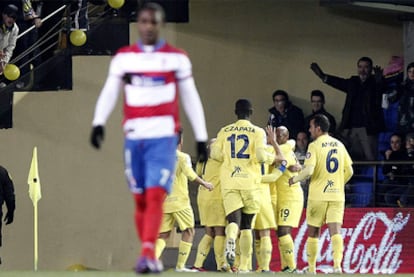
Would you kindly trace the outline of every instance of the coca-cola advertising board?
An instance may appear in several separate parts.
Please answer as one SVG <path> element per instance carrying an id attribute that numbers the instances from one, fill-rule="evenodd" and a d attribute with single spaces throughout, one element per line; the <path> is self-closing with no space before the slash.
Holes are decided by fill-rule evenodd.
<path id="1" fill-rule="evenodd" d="M 342 235 L 344 239 L 344 248 L 342 268 L 344 273 L 372 273 L 377 274 L 410 273 L 414 273 L 414 218 L 410 215 L 414 212 L 414 208 L 347 208 L 345 211 L 344 222 L 342 229 Z M 292 234 L 295 244 L 295 255 L 298 269 L 304 269 L 307 265 L 306 245 L 307 233 L 307 227 L 305 217 L 306 211 L 304 210 L 299 227 L 293 230 Z M 332 270 L 333 261 L 331 244 L 328 230 L 325 225 L 321 230 L 319 245 L 320 250 L 317 261 L 317 268 L 318 272 L 330 273 Z M 280 260 L 277 242 L 277 238 L 272 238 L 273 244 L 273 254 L 271 266 L 271 270 L 280 271 Z"/>

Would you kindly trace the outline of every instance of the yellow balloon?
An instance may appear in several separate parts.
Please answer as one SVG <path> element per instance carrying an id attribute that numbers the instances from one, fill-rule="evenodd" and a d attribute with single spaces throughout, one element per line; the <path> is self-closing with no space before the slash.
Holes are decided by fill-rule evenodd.
<path id="1" fill-rule="evenodd" d="M 77 46 L 81 46 L 85 44 L 87 39 L 87 37 L 84 31 L 80 30 L 75 30 L 70 33 L 70 40 L 73 45 Z"/>
<path id="2" fill-rule="evenodd" d="M 19 69 L 16 65 L 12 64 L 6 64 L 5 68 L 4 69 L 4 74 L 7 79 L 11 81 L 13 81 L 19 78 L 20 74 L 20 70 Z"/>
<path id="3" fill-rule="evenodd" d="M 80 271 L 86 271 L 87 269 L 87 267 L 81 264 L 72 264 L 74 265 L 70 265 L 67 269 L 69 271 L 79 272 Z"/>
<path id="4" fill-rule="evenodd" d="M 108 0 L 108 2 L 109 6 L 115 9 L 117 9 L 121 8 L 124 4 L 125 1 L 123 0 Z"/>

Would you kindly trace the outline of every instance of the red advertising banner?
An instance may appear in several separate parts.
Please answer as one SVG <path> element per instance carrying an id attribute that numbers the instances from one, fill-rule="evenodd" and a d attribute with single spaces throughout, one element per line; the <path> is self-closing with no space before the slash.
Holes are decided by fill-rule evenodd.
<path id="1" fill-rule="evenodd" d="M 411 217 L 411 213 L 414 213 L 414 208 L 346 208 L 342 233 L 344 240 L 344 253 L 342 267 L 344 273 L 372 273 L 377 274 L 410 273 L 414 273 L 414 218 Z M 297 262 L 297 269 L 304 269 L 307 265 L 306 245 L 307 233 L 307 227 L 305 217 L 306 212 L 304 210 L 299 227 L 293 230 L 293 236 L 295 244 L 295 255 Z M 317 261 L 317 271 L 327 273 L 332 272 L 333 259 L 330 238 L 328 230 L 325 225 L 321 230 L 319 245 L 320 250 Z M 272 238 L 273 244 L 273 254 L 271 266 L 271 270 L 280 271 L 280 260 L 277 242 L 277 238 Z"/>

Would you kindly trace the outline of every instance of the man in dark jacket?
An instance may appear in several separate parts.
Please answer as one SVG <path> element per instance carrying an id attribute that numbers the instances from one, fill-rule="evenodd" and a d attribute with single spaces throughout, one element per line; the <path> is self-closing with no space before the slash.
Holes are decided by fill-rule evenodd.
<path id="1" fill-rule="evenodd" d="M 288 128 L 290 134 L 290 138 L 296 139 L 298 132 L 303 131 L 304 127 L 304 115 L 302 110 L 290 102 L 287 92 L 280 90 L 276 90 L 272 96 L 274 106 L 268 110 L 270 114 L 268 120 L 268 124 L 276 128 L 280 126 L 284 126 Z"/>
<path id="2" fill-rule="evenodd" d="M 334 137 L 336 130 L 336 121 L 334 116 L 326 111 L 324 107 L 325 101 L 325 97 L 322 91 L 318 90 L 314 90 L 312 91 L 311 92 L 311 99 L 312 113 L 305 118 L 306 127 L 305 130 L 308 134 L 308 136 L 310 136 L 309 132 L 310 120 L 317 114 L 321 114 L 325 115 L 328 119 L 330 124 L 329 130 L 329 134 Z"/>
<path id="3" fill-rule="evenodd" d="M 3 214 L 2 209 L 3 203 L 6 203 L 7 211 L 6 216 L 5 214 L 4 221 L 6 225 L 7 225 L 13 222 L 14 216 L 15 204 L 15 200 L 14 187 L 13 182 L 8 172 L 4 167 L 0 166 L 0 248 L 2 244 L 2 238 L 1 234 L 2 222 Z M 1 257 L 0 262 L 1 264 Z"/>
<path id="4" fill-rule="evenodd" d="M 311 68 L 317 76 L 321 78 L 323 82 L 346 93 L 346 99 L 342 114 L 342 121 L 338 130 L 343 131 L 343 135 L 346 143 L 350 149 L 350 152 L 354 159 L 373 160 L 377 160 L 377 146 L 378 134 L 386 129 L 381 105 L 382 95 L 385 90 L 385 84 L 382 75 L 382 70 L 379 66 L 373 67 L 373 63 L 371 59 L 367 57 L 363 57 L 358 60 L 357 64 L 358 76 L 352 76 L 347 79 L 335 76 L 325 74 L 318 65 L 317 63 L 312 63 Z M 371 74 L 374 69 L 375 75 Z"/>

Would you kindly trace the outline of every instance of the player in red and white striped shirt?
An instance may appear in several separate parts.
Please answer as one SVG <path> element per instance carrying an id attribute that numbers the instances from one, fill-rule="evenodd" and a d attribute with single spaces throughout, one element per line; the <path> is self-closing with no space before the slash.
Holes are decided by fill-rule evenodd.
<path id="1" fill-rule="evenodd" d="M 176 158 L 177 133 L 180 128 L 179 113 L 179 97 L 193 129 L 197 143 L 198 156 L 202 159 L 206 159 L 206 148 L 207 134 L 203 108 L 192 75 L 191 62 L 187 56 L 182 50 L 175 48 L 158 37 L 165 20 L 164 12 L 159 5 L 152 3 L 147 3 L 139 11 L 137 17 L 137 23 L 140 39 L 137 43 L 120 49 L 110 63 L 109 74 L 96 105 L 91 138 L 91 142 L 94 147 L 99 148 L 104 137 L 104 126 L 116 103 L 118 95 L 122 88 L 124 93 L 124 114 L 123 127 L 125 135 L 125 170 L 130 190 L 134 194 L 136 206 L 135 221 L 139 237 L 142 243 L 142 250 L 135 269 L 137 273 L 154 273 L 162 271 L 162 265 L 154 256 L 154 245 L 158 235 L 162 216 L 162 207 L 165 196 L 170 190 L 173 178 Z"/>

